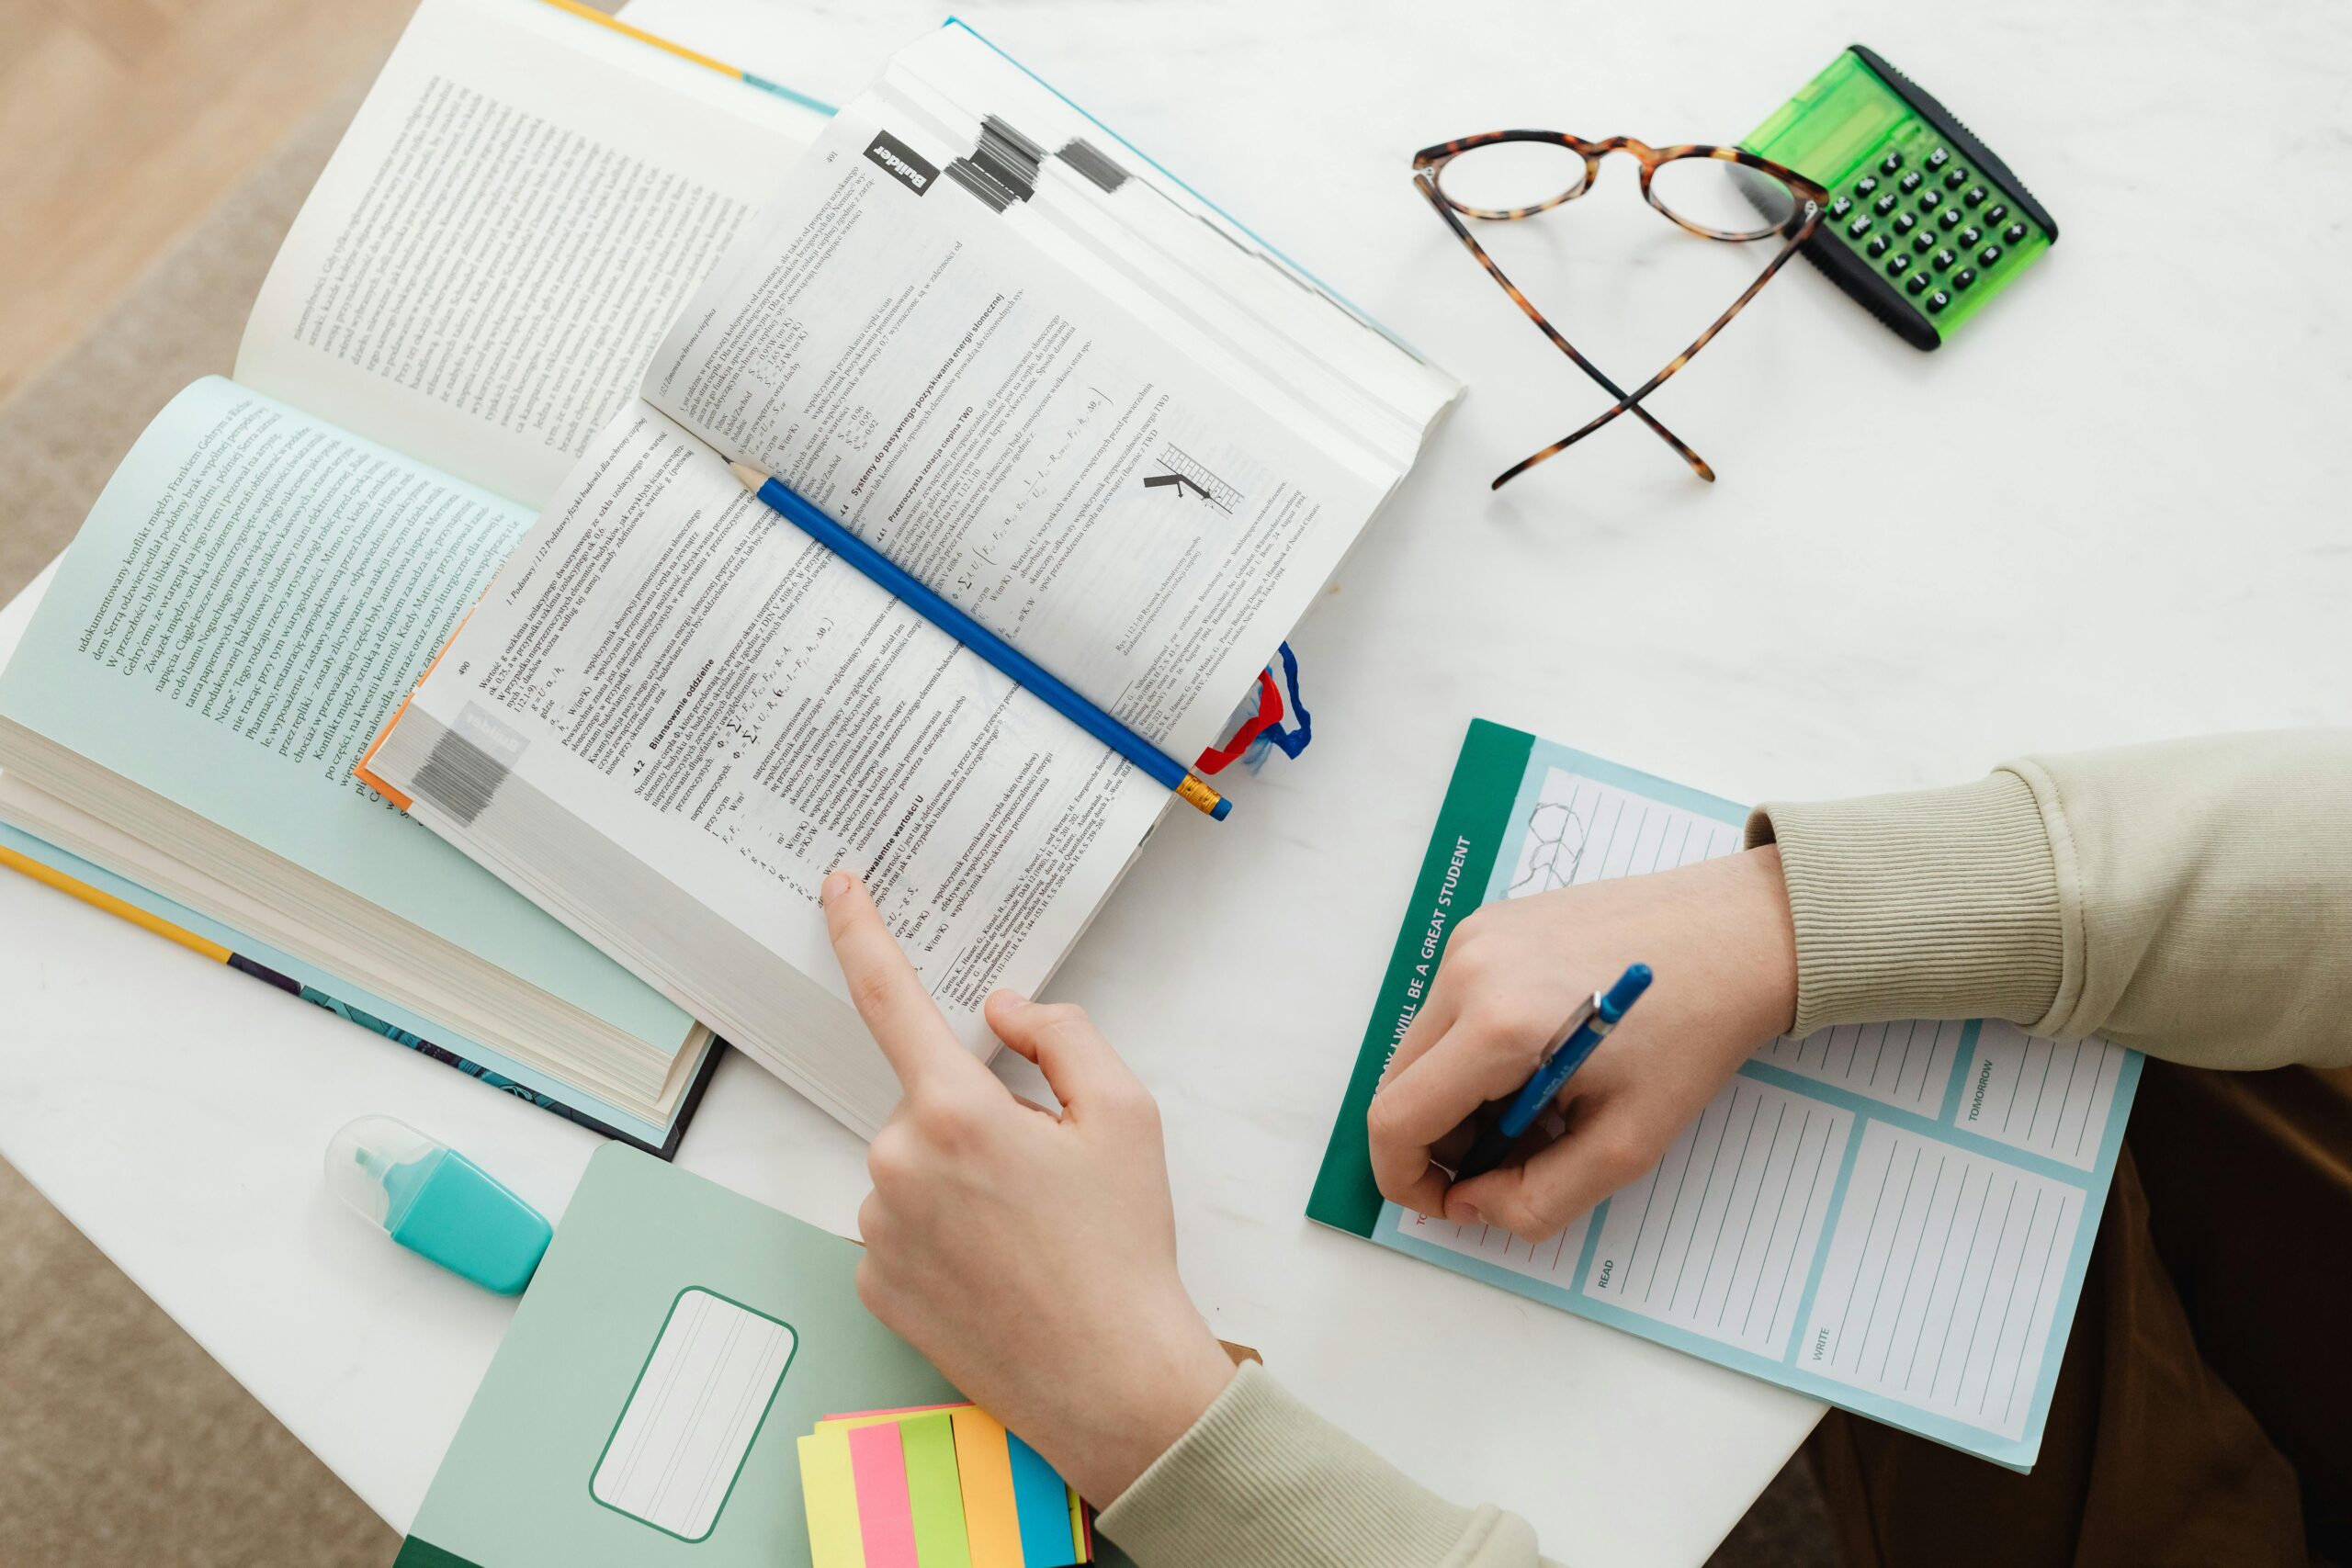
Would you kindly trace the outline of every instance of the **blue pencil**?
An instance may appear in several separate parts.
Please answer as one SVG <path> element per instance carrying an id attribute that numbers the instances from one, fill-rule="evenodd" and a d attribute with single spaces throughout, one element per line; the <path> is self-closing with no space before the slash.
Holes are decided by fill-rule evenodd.
<path id="1" fill-rule="evenodd" d="M 1061 682 L 775 478 L 743 463 L 729 463 L 734 475 L 756 498 L 1024 688 L 1213 819 L 1224 820 L 1232 804 L 1191 773 L 1187 768 Z"/>

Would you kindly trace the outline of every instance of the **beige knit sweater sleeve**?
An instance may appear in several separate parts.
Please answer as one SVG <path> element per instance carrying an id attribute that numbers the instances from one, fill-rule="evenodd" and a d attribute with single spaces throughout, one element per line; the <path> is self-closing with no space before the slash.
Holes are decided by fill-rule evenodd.
<path id="1" fill-rule="evenodd" d="M 1975 784 L 1831 803 L 1765 806 L 1749 821 L 1750 843 L 1778 840 L 1794 919 L 1800 972 L 1797 1029 L 1908 1017 L 2005 1017 L 2043 1034 L 2104 1036 L 2173 1060 L 2225 1067 L 2352 1061 L 2352 730 L 2242 735 L 2013 761 Z M 1544 1561 L 1524 1521 L 1489 1506 L 1464 1508 L 1436 1498 L 1283 1393 L 1261 1369 L 1247 1367 L 1199 1422 L 1099 1518 L 1102 1531 L 1145 1568 L 1534 1568 Z"/>
<path id="2" fill-rule="evenodd" d="M 2224 1068 L 2352 1064 L 2352 729 L 2262 732 L 2014 761 L 1972 785 L 1826 803 L 1766 805 L 1750 817 L 1749 843 L 1778 840 L 1794 921 L 1800 980 L 1795 1031 L 1892 1019 L 2000 1017 L 2038 1033 L 2072 1038 L 2092 1033 L 2175 1062 Z"/>

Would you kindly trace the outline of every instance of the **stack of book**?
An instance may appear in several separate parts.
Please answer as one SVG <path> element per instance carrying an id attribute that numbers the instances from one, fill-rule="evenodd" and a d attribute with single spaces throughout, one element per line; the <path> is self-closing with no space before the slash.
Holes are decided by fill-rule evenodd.
<path id="1" fill-rule="evenodd" d="M 124 459 L 62 559 L 0 620 L 0 848 L 297 994 L 649 1150 L 673 1150 L 723 1038 L 858 1131 L 878 1127 L 898 1090 L 846 1000 L 814 895 L 835 866 L 861 873 L 949 1021 L 977 1055 L 996 1049 L 978 1008 L 992 987 L 1038 988 L 1105 899 L 1169 804 L 1164 788 L 743 494 L 729 462 L 774 473 L 933 590 L 1175 758 L 1204 749 L 1408 470 L 1459 386 L 967 28 L 953 23 L 895 57 L 873 89 L 835 115 L 561 6 L 529 0 L 425 0 L 291 230 L 251 314 L 232 378 L 206 378 L 171 400 Z"/>

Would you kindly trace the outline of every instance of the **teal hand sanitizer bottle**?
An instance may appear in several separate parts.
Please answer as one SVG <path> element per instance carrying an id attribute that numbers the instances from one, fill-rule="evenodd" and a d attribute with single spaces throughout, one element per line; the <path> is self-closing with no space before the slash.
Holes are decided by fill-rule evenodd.
<path id="1" fill-rule="evenodd" d="M 458 1152 L 390 1116 L 373 1115 L 356 1119 L 334 1135 L 324 1161 L 329 1190 L 397 1242 L 496 1293 L 511 1295 L 524 1291 L 551 1239 L 551 1226 L 534 1209 Z"/>

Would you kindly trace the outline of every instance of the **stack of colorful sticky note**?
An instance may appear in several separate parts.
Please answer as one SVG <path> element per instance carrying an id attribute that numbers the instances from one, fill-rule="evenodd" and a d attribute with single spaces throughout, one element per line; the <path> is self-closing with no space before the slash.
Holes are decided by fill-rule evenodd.
<path id="1" fill-rule="evenodd" d="M 1091 1524 L 1079 1496 L 1032 1448 L 978 1406 L 964 1404 L 829 1416 L 797 1445 L 814 1568 L 1068 1568 L 1093 1561 Z"/>

